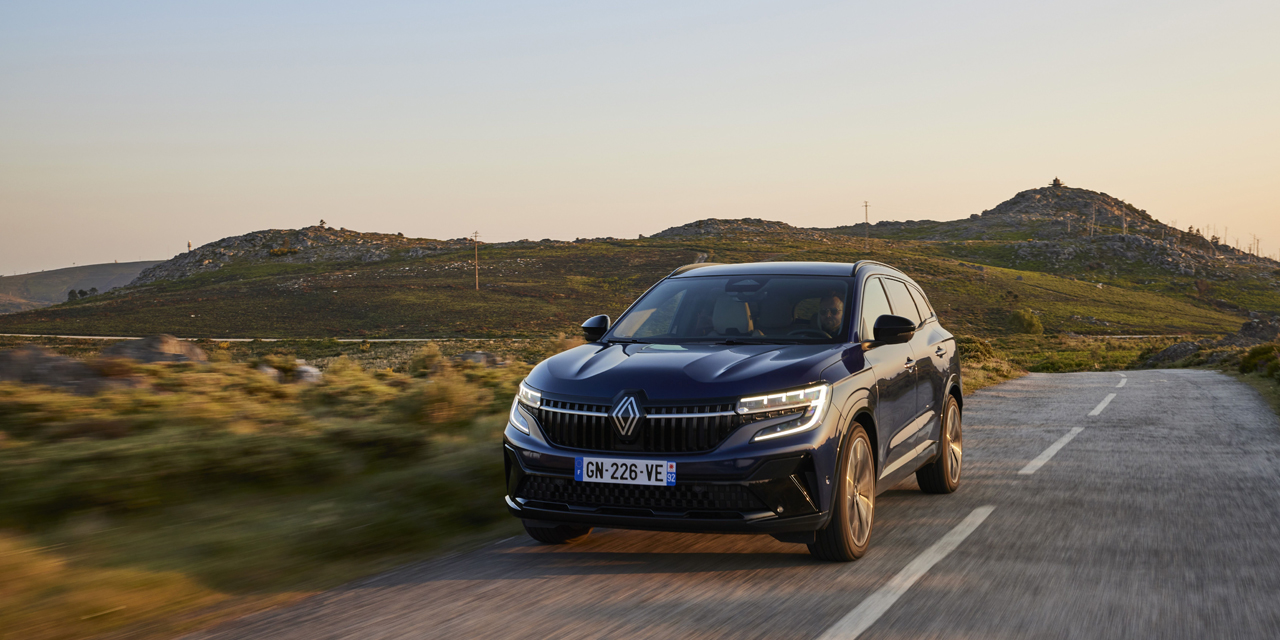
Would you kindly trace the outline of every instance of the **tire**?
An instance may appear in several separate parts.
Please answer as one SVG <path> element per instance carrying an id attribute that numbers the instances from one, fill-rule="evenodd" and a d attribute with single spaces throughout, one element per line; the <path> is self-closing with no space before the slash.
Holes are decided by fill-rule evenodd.
<path id="1" fill-rule="evenodd" d="M 566 524 L 547 527 L 533 526 L 524 521 L 524 527 L 528 535 L 537 541 L 547 544 L 564 544 L 587 536 L 591 531 L 592 527 Z"/>
<path id="2" fill-rule="evenodd" d="M 963 440 L 960 409 L 954 396 L 948 394 L 943 411 L 940 441 L 941 453 L 935 461 L 919 469 L 916 473 L 917 483 L 923 492 L 935 494 L 945 494 L 954 492 L 960 483 L 963 455 Z"/>
<path id="3" fill-rule="evenodd" d="M 807 546 L 812 556 L 822 560 L 834 562 L 849 562 L 862 557 L 868 548 L 874 517 L 875 487 L 876 475 L 873 451 L 868 436 L 861 425 L 857 425 L 847 438 L 840 457 L 840 478 L 834 498 L 831 519 L 825 527 L 816 532 L 815 541 Z"/>

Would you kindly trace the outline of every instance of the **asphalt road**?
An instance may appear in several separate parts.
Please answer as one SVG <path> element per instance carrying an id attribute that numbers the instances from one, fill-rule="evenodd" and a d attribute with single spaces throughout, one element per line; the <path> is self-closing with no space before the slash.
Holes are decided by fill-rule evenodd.
<path id="1" fill-rule="evenodd" d="M 603 530 L 572 546 L 542 546 L 521 535 L 467 554 L 414 565 L 315 597 L 292 607 L 246 618 L 192 637 L 204 639 L 575 638 L 820 638 L 1055 638 L 1280 638 L 1280 423 L 1255 391 L 1215 372 L 1158 370 L 1125 373 L 1036 374 L 972 394 L 964 411 L 966 455 L 962 487 L 952 496 L 923 495 L 910 480 L 879 497 L 870 552 L 854 564 L 826 564 L 811 560 L 803 546 L 779 543 L 768 537 L 672 534 Z"/>

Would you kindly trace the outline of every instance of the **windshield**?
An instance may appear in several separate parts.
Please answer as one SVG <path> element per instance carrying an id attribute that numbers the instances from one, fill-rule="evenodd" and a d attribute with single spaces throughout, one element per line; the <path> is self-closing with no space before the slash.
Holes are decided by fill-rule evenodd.
<path id="1" fill-rule="evenodd" d="M 665 280 L 651 290 L 621 317 L 606 337 L 608 341 L 678 342 L 783 342 L 826 343 L 847 341 L 849 305 L 849 278 L 813 276 L 735 276 L 731 277 L 690 277 Z"/>

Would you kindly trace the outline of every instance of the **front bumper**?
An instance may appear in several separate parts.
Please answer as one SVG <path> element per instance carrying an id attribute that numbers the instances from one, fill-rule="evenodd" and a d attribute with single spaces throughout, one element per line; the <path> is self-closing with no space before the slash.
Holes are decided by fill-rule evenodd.
<path id="1" fill-rule="evenodd" d="M 711 452 L 696 455 L 587 452 L 562 449 L 545 442 L 535 424 L 531 435 L 508 426 L 504 439 L 508 510 L 514 516 L 541 524 L 569 523 L 616 528 L 690 532 L 780 534 L 811 532 L 824 527 L 829 517 L 830 476 L 819 470 L 830 467 L 834 437 L 821 428 L 767 444 L 729 443 Z M 575 482 L 574 475 L 575 456 L 664 459 L 677 462 L 677 485 L 668 487 Z"/>

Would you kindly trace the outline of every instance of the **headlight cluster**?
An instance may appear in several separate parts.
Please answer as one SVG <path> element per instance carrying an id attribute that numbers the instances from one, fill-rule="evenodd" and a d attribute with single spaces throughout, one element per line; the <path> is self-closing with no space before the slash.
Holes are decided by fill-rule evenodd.
<path id="1" fill-rule="evenodd" d="M 746 419 L 766 413 L 770 417 L 795 412 L 795 418 L 762 430 L 754 436 L 753 441 L 761 441 L 805 431 L 814 428 L 822 419 L 829 395 L 830 385 L 824 384 L 803 389 L 740 399 L 736 411 Z"/>
<path id="2" fill-rule="evenodd" d="M 529 418 L 521 408 L 521 404 L 534 410 L 541 405 L 541 393 L 529 387 L 522 381 L 519 386 L 517 394 L 513 401 L 509 416 L 509 421 L 512 426 L 526 434 L 530 434 Z"/>

